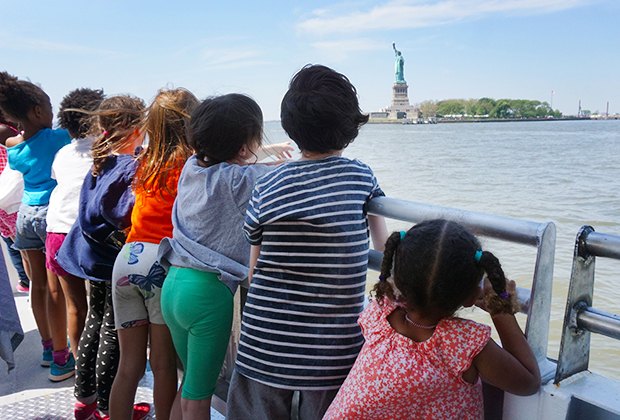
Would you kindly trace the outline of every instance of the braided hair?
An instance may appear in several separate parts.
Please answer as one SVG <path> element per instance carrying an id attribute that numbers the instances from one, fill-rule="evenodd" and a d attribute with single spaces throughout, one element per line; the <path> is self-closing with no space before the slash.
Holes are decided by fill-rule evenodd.
<path id="1" fill-rule="evenodd" d="M 478 289 L 482 275 L 486 273 L 495 291 L 499 295 L 506 291 L 506 279 L 498 259 L 490 251 L 482 251 L 478 262 L 475 257 L 476 251 L 480 250 L 480 243 L 477 238 L 458 223 L 440 219 L 420 223 L 411 228 L 402 239 L 399 232 L 392 233 L 387 240 L 382 263 L 380 280 L 374 287 L 373 292 L 377 299 L 403 300 L 408 307 L 431 315 L 445 317 L 452 315 L 475 294 Z M 392 283 L 386 280 L 391 277 Z"/>

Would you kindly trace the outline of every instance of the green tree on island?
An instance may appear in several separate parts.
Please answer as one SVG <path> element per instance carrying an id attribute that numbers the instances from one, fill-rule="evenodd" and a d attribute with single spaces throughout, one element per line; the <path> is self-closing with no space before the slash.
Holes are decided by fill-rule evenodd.
<path id="1" fill-rule="evenodd" d="M 557 110 L 553 110 L 547 102 L 542 102 L 537 100 L 515 99 L 501 99 L 497 100 L 486 97 L 478 99 L 450 99 L 438 101 L 425 101 L 420 104 L 420 109 L 424 117 L 431 117 L 435 115 L 439 117 L 456 116 L 460 118 L 528 119 L 542 119 L 550 117 L 559 118 L 563 115 Z"/>

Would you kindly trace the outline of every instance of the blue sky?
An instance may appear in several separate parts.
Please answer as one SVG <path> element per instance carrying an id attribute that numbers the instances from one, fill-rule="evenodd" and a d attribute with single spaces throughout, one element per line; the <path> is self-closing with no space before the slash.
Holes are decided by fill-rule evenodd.
<path id="1" fill-rule="evenodd" d="M 200 97 L 231 92 L 249 93 L 261 106 L 267 120 L 279 119 L 279 105 L 291 76 L 306 63 L 322 63 L 346 74 L 357 87 L 362 108 L 369 112 L 389 105 L 394 75 L 392 41 L 406 58 L 405 73 L 412 103 L 430 99 L 494 97 L 551 100 L 553 90 L 553 106 L 566 114 L 576 114 L 580 98 L 584 109 L 604 112 L 608 100 L 611 112 L 620 112 L 620 3 L 616 0 L 493 0 L 297 1 L 143 1 L 25 1 L 3 0 L 0 33 L 1 69 L 40 84 L 50 95 L 55 106 L 68 91 L 77 87 L 104 88 L 107 94 L 132 93 L 149 101 L 160 87 L 186 87 Z"/>

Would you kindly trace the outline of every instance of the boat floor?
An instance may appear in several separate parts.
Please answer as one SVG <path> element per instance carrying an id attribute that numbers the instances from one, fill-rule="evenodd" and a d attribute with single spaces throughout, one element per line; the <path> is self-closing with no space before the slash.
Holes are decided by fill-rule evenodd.
<path id="1" fill-rule="evenodd" d="M 4 363 L 0 358 L 0 419 L 11 419 L 15 420 L 26 419 L 50 420 L 73 419 L 73 402 L 73 378 L 57 383 L 52 383 L 47 377 L 50 368 L 44 368 L 39 365 L 41 354 L 40 338 L 34 321 L 27 294 L 15 292 L 15 299 L 25 337 L 23 341 L 15 351 L 15 369 L 8 373 Z M 139 385 L 136 396 L 136 402 L 148 402 L 152 404 L 153 377 L 151 372 L 147 370 Z M 224 416 L 212 408 L 211 418 L 215 420 L 223 420 Z"/>

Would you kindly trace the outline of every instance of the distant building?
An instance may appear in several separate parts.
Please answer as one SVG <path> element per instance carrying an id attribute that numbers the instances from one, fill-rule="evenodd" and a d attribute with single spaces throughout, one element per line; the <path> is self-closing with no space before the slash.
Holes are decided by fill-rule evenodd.
<path id="1" fill-rule="evenodd" d="M 374 112 L 370 112 L 369 114 L 369 118 L 372 119 L 388 119 L 390 114 L 390 112 L 388 111 L 376 111 Z"/>

